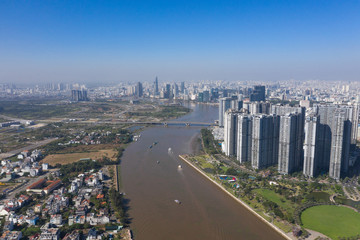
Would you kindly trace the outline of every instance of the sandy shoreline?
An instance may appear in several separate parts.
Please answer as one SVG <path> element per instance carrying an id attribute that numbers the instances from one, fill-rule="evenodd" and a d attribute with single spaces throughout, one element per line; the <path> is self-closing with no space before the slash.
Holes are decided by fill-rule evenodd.
<path id="1" fill-rule="evenodd" d="M 261 220 L 267 224 L 280 234 L 286 239 L 292 240 L 294 238 L 291 238 L 285 233 L 273 224 L 269 222 L 256 212 L 244 202 L 233 195 L 229 192 L 222 186 L 219 183 L 212 179 L 208 176 L 201 170 L 191 162 L 184 157 L 180 155 L 179 154 L 180 159 L 181 159 L 191 166 L 197 171 L 205 177 L 212 182 L 230 196 L 235 200 L 241 204 L 248 210 L 256 216 Z"/>

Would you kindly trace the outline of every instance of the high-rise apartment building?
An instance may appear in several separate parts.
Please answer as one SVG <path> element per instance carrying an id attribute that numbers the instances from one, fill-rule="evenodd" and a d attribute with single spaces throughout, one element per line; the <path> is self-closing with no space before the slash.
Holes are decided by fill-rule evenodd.
<path id="1" fill-rule="evenodd" d="M 252 133 L 252 116 L 248 114 L 239 114 L 237 118 L 237 160 L 241 163 L 247 162 L 251 162 L 251 155 Z"/>
<path id="2" fill-rule="evenodd" d="M 84 89 L 82 90 L 72 90 L 71 93 L 72 93 L 71 100 L 74 101 L 88 101 L 87 92 L 88 91 Z"/>
<path id="3" fill-rule="evenodd" d="M 265 101 L 265 86 L 257 85 L 258 86 L 254 86 L 254 88 L 251 94 L 250 95 L 250 101 Z"/>
<path id="4" fill-rule="evenodd" d="M 279 172 L 283 174 L 289 174 L 293 172 L 301 169 L 302 165 L 302 150 L 299 149 L 299 142 L 301 142 L 300 146 L 302 147 L 302 139 L 303 135 L 298 132 L 301 132 L 299 128 L 302 124 L 302 118 L 301 113 L 288 113 L 288 114 L 280 116 L 280 122 L 279 145 L 278 168 Z"/>
<path id="5" fill-rule="evenodd" d="M 353 120 L 352 124 L 351 141 L 352 144 L 356 144 L 357 143 L 357 139 L 359 134 L 359 123 L 360 105 L 360 96 L 357 96 L 356 102 L 354 104 Z"/>
<path id="6" fill-rule="evenodd" d="M 169 99 L 171 96 L 171 85 L 170 84 L 166 84 L 164 95 L 164 99 L 165 98 Z"/>
<path id="7" fill-rule="evenodd" d="M 158 95 L 159 94 L 158 81 L 158 77 L 155 78 L 154 87 L 154 95 Z"/>
<path id="8" fill-rule="evenodd" d="M 321 168 L 321 150 L 323 147 L 320 138 L 322 129 L 320 125 L 320 117 L 313 113 L 306 117 L 305 124 L 305 131 L 304 152 L 304 156 L 303 173 L 305 176 L 312 177 L 316 176 L 320 172 Z"/>
<path id="9" fill-rule="evenodd" d="M 224 117 L 225 113 L 231 106 L 231 98 L 220 98 L 219 101 L 219 127 L 223 127 L 224 125 Z"/>
<path id="10" fill-rule="evenodd" d="M 269 115 L 257 114 L 252 116 L 252 130 L 251 153 L 251 164 L 253 168 L 258 169 L 265 168 L 270 166 L 276 163 L 276 156 L 278 144 L 278 122 L 279 116 Z"/>
<path id="11" fill-rule="evenodd" d="M 304 134 L 305 114 L 305 107 L 297 107 L 278 105 L 271 105 L 271 113 L 280 116 L 280 134 L 279 132 L 280 143 L 279 148 L 279 164 L 278 168 L 280 173 L 286 174 L 290 173 L 294 171 L 301 170 L 303 166 L 303 160 L 304 156 L 303 151 Z M 294 159 L 290 159 L 289 155 L 286 157 L 282 154 L 287 154 L 294 154 Z M 289 135 L 290 128 L 295 128 L 295 130 L 291 130 L 291 135 Z M 292 162 L 284 163 L 285 159 Z M 291 141 L 291 146 L 286 145 Z M 282 116 L 288 116 L 285 118 L 281 119 Z M 295 141 L 295 143 L 292 142 L 293 138 Z M 293 151 L 293 143 L 295 146 Z M 286 151 L 284 152 L 280 152 L 281 151 Z M 295 120 L 293 119 L 295 116 Z"/>
<path id="12" fill-rule="evenodd" d="M 224 151 L 227 156 L 236 156 L 237 152 L 237 117 L 239 112 L 229 109 L 229 110 L 225 112 L 224 119 Z"/>
<path id="13" fill-rule="evenodd" d="M 136 85 L 135 89 L 135 93 L 137 97 L 142 97 L 143 95 L 143 89 L 141 81 L 140 83 L 139 81 Z"/>
<path id="14" fill-rule="evenodd" d="M 185 83 L 183 82 L 181 82 L 180 87 L 180 91 L 183 95 L 184 94 L 185 88 Z"/>
<path id="15" fill-rule="evenodd" d="M 243 104 L 243 107 L 249 111 L 249 113 L 254 114 L 270 114 L 271 112 L 271 103 L 267 102 L 261 102 L 255 101 L 257 102 L 247 102 Z"/>
<path id="16" fill-rule="evenodd" d="M 349 163 L 349 157 L 351 138 L 351 124 L 350 120 L 348 120 L 346 116 L 345 111 L 341 110 L 337 110 L 334 114 L 332 125 L 332 132 L 331 149 L 330 158 L 329 177 L 336 179 L 340 179 L 342 177 L 347 174 Z"/>

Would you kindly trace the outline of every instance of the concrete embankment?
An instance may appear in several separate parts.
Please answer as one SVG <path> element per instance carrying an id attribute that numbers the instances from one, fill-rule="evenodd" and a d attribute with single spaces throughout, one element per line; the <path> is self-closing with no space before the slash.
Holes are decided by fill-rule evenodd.
<path id="1" fill-rule="evenodd" d="M 241 204 L 248 210 L 256 216 L 265 223 L 267 224 L 280 234 L 286 239 L 292 240 L 297 238 L 292 238 L 287 235 L 280 229 L 265 219 L 259 214 L 250 207 L 244 202 L 236 197 L 228 191 L 221 185 L 213 179 L 211 178 L 207 175 L 200 169 L 196 166 L 190 161 L 185 158 L 184 156 L 180 155 L 179 154 L 180 159 L 181 159 L 184 161 L 205 177 L 212 182 L 222 190 L 230 196 L 235 200 Z"/>

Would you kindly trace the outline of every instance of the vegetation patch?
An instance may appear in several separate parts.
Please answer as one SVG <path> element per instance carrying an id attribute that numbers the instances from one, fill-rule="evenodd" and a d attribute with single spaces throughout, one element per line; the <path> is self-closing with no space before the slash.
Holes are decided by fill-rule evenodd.
<path id="1" fill-rule="evenodd" d="M 206 128 L 202 129 L 201 128 L 201 133 L 203 144 L 204 149 L 207 154 L 216 154 L 220 152 L 221 152 L 218 146 L 215 142 L 213 135 L 209 129 L 204 129 Z"/>
<path id="2" fill-rule="evenodd" d="M 324 234 L 333 239 L 336 239 L 346 237 L 351 237 L 360 234 L 360 214 L 353 210 L 349 208 L 340 206 L 328 205 L 320 205 L 322 206 L 317 206 L 306 209 L 301 215 L 301 219 L 304 227 L 320 232 Z"/>

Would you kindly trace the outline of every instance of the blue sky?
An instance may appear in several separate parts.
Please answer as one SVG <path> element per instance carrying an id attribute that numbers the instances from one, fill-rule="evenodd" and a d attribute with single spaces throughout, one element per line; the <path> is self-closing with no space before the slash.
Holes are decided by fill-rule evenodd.
<path id="1" fill-rule="evenodd" d="M 221 1 L 208 0 L 204 1 L 173 0 L 155 1 L 120 0 L 116 1 L 85 1 L 1 0 L 0 5 L 0 83 L 9 82 L 21 83 L 62 81 L 97 82 L 148 81 L 158 76 L 161 81 L 223 80 L 234 81 L 242 80 L 271 81 L 292 79 L 303 80 L 315 79 L 352 81 L 360 79 L 360 1 L 305 0 Z"/>

